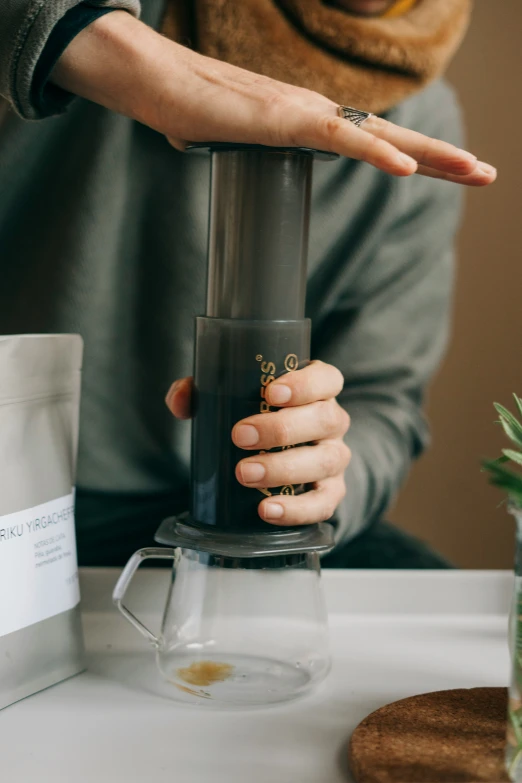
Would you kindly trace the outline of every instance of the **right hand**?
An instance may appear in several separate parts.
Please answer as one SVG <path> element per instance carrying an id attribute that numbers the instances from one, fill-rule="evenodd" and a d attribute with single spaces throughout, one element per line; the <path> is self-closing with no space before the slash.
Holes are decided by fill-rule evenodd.
<path id="1" fill-rule="evenodd" d="M 351 458 L 350 450 L 344 441 L 350 422 L 350 417 L 337 401 L 336 396 L 343 390 L 344 380 L 342 373 L 332 365 L 315 360 L 303 368 L 283 374 L 266 387 L 265 400 L 279 410 L 251 415 L 235 423 L 231 432 L 231 438 L 236 447 L 243 450 L 243 456 L 235 468 L 236 479 L 244 486 L 260 490 L 294 484 L 306 484 L 311 490 L 295 496 L 276 493 L 261 500 L 258 507 L 259 516 L 267 522 L 279 525 L 292 526 L 330 519 L 346 493 L 345 470 Z M 192 416 L 193 378 L 183 378 L 173 383 L 166 399 L 167 405 L 176 418 L 185 419 Z"/>
<path id="2" fill-rule="evenodd" d="M 478 186 L 490 184 L 497 176 L 494 168 L 477 160 L 475 156 L 452 145 L 400 127 L 378 117 L 372 117 L 360 128 L 337 116 L 337 104 L 317 93 L 283 83 L 201 55 L 167 39 L 123 11 L 114 11 L 99 18 L 75 37 L 58 62 L 52 74 L 52 81 L 64 89 L 138 120 L 163 133 L 176 148 L 182 150 L 187 142 L 208 141 L 227 141 L 275 146 L 300 146 L 335 152 L 343 156 L 364 161 L 392 175 L 405 176 L 417 173 L 462 184 Z"/>

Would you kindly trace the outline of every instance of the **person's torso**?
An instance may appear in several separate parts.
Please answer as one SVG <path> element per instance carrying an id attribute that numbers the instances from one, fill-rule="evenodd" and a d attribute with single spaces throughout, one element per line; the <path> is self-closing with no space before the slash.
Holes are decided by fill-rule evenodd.
<path id="1" fill-rule="evenodd" d="M 25 123 L 10 112 L 0 123 L 0 333 L 75 332 L 82 334 L 85 345 L 78 485 L 86 489 L 122 493 L 175 491 L 188 482 L 190 424 L 174 420 L 162 402 L 172 380 L 192 374 L 193 317 L 204 312 L 209 178 L 208 158 L 175 152 L 161 135 L 139 124 L 78 99 L 65 115 L 36 123 Z M 353 298 L 353 313 L 358 305 L 357 276 L 401 210 L 401 201 L 412 183 L 396 180 L 364 164 L 341 160 L 316 164 L 314 175 L 307 311 L 318 335 L 322 320 L 340 299 Z M 417 111 L 410 100 L 409 107 L 396 109 L 397 120 L 408 124 Z M 321 345 L 314 342 L 314 355 L 321 356 Z M 445 96 L 447 88 L 436 85 L 433 89 Z"/>

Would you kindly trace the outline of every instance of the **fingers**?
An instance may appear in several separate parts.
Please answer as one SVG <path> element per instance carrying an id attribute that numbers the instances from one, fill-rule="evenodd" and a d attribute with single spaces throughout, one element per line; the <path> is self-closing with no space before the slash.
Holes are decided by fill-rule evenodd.
<path id="1" fill-rule="evenodd" d="M 232 431 L 232 439 L 237 447 L 248 450 L 268 450 L 275 447 L 290 446 L 313 441 L 341 437 L 345 434 L 349 426 L 349 416 L 333 398 L 332 400 L 315 402 L 303 406 L 284 409 L 271 413 L 260 414 L 244 419 L 235 425 Z"/>
<path id="2" fill-rule="evenodd" d="M 302 94 L 280 96 L 280 100 L 274 102 L 280 112 L 287 116 L 279 116 L 278 128 L 284 128 L 291 137 L 281 143 L 305 144 L 366 162 L 386 172 L 399 176 L 408 176 L 417 171 L 419 166 L 453 175 L 458 178 L 442 177 L 448 181 L 470 185 L 486 185 L 492 182 L 494 169 L 477 160 L 476 156 L 451 144 L 399 126 L 376 116 L 371 116 L 360 129 L 347 120 L 337 116 L 337 106 L 332 102 L 325 104 L 323 99 L 315 101 L 313 92 L 306 100 Z M 424 169 L 419 173 L 436 176 Z M 469 181 L 460 178 L 473 174 Z M 306 141 L 298 140 L 306 136 Z M 293 116 L 293 128 L 290 120 Z"/>
<path id="3" fill-rule="evenodd" d="M 261 454 L 241 460 L 236 467 L 236 476 L 239 482 L 248 487 L 261 488 L 313 483 L 328 478 L 333 477 L 343 472 L 349 463 L 351 454 L 349 449 L 341 439 L 325 440 L 314 446 L 305 446 L 289 449 L 279 452 Z"/>
<path id="4" fill-rule="evenodd" d="M 325 479 L 317 483 L 316 488 L 301 495 L 277 495 L 264 499 L 259 506 L 259 515 L 265 521 L 276 525 L 293 526 L 311 524 L 328 520 L 333 516 L 337 507 L 346 493 L 346 489 L 343 474 L 334 477 Z"/>
<path id="5" fill-rule="evenodd" d="M 344 380 L 342 373 L 336 367 L 319 361 L 315 360 L 303 369 L 285 374 L 266 387 L 265 398 L 269 404 L 277 407 L 286 406 L 298 406 L 321 400 L 327 400 L 335 397 L 343 390 Z"/>
<path id="6" fill-rule="evenodd" d="M 310 138 L 310 146 L 323 150 L 333 152 L 343 156 L 369 163 L 379 169 L 396 176 L 409 176 L 417 171 L 417 162 L 410 156 L 400 151 L 392 144 L 357 127 L 347 120 L 336 116 L 336 108 L 332 103 L 332 115 L 326 113 L 323 107 L 320 112 L 316 111 L 313 116 L 303 117 L 306 122 L 306 126 L 299 129 L 300 134 L 309 133 L 308 128 L 315 129 Z"/>
<path id="7" fill-rule="evenodd" d="M 308 524 L 330 519 L 345 493 L 344 472 L 350 460 L 350 450 L 341 439 L 348 429 L 349 417 L 333 398 L 317 401 L 317 396 L 337 394 L 342 385 L 342 375 L 334 368 L 316 361 L 306 368 L 284 377 L 286 381 L 291 380 L 291 394 L 297 406 L 266 414 L 261 414 L 245 419 L 233 428 L 232 439 L 240 448 L 261 450 L 318 440 L 317 445 L 286 449 L 280 452 L 258 454 L 241 460 L 236 467 L 236 478 L 245 486 L 255 488 L 276 487 L 295 484 L 314 484 L 314 489 L 297 496 L 275 495 L 262 501 L 259 506 L 260 518 L 277 525 L 295 525 Z M 193 379 L 188 376 L 173 383 L 166 397 L 166 402 L 173 415 L 180 419 L 191 418 Z M 316 402 L 308 402 L 311 396 Z"/>
<path id="8" fill-rule="evenodd" d="M 323 120 L 323 137 L 329 140 L 330 147 L 323 147 L 343 155 L 365 161 L 386 172 L 400 176 L 407 176 L 414 173 L 441 179 L 458 184 L 472 186 L 486 186 L 495 181 L 497 173 L 495 168 L 477 159 L 473 154 L 448 143 L 396 125 L 378 117 L 371 116 L 360 129 L 344 119 L 339 118 L 340 122 L 350 127 L 344 130 L 337 126 L 337 120 L 330 118 Z M 375 139 L 373 146 L 370 139 Z"/>
<path id="9" fill-rule="evenodd" d="M 458 184 L 475 187 L 482 187 L 493 183 L 497 177 L 497 173 L 496 169 L 488 164 L 482 162 L 478 162 L 473 171 L 469 174 L 461 176 L 445 172 L 435 170 L 426 166 L 419 166 L 417 173 L 432 178 L 441 179 Z"/>
<path id="10" fill-rule="evenodd" d="M 477 159 L 475 155 L 446 142 L 428 137 L 422 134 L 396 125 L 384 119 L 372 115 L 364 122 L 363 131 L 385 140 L 413 158 L 421 165 L 435 169 L 459 175 L 466 175 L 471 173 L 477 165 Z"/>
<path id="11" fill-rule="evenodd" d="M 191 419 L 192 412 L 193 378 L 187 377 L 175 381 L 170 388 L 165 400 L 167 406 L 173 415 L 179 419 Z"/>
<path id="12" fill-rule="evenodd" d="M 266 398 L 271 405 L 279 407 L 286 406 L 298 406 L 321 400 L 327 400 L 338 395 L 343 387 L 343 377 L 340 371 L 331 365 L 315 360 L 302 370 L 286 374 L 267 387 Z M 176 381 L 170 388 L 166 398 L 166 404 L 174 415 L 178 418 L 186 419 L 191 417 L 191 404 L 193 392 L 193 379 L 188 377 Z"/>

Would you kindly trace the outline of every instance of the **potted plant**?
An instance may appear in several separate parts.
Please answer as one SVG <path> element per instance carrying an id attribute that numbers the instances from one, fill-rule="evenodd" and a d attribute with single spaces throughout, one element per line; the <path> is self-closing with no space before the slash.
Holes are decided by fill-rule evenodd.
<path id="1" fill-rule="evenodd" d="M 502 405 L 495 403 L 494 407 L 499 415 L 499 422 L 512 445 L 508 448 L 504 448 L 500 457 L 484 462 L 484 468 L 489 474 L 490 482 L 505 492 L 509 512 L 513 514 L 516 525 L 515 586 L 510 621 L 510 647 L 512 663 L 512 673 L 508 706 L 508 722 L 506 756 L 507 767 L 510 778 L 518 783 L 522 782 L 522 471 L 518 470 L 518 466 L 522 466 L 522 399 L 514 394 L 518 417 L 514 415 Z"/>

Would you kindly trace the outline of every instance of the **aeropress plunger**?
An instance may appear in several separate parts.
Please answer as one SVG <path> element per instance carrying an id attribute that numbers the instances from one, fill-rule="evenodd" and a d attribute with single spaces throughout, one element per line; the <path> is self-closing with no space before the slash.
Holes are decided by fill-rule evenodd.
<path id="1" fill-rule="evenodd" d="M 310 321 L 304 318 L 313 157 L 335 157 L 304 148 L 276 148 L 231 144 L 193 145 L 193 149 L 210 150 L 212 160 L 206 316 L 196 318 L 194 374 L 195 396 L 192 430 L 191 511 L 181 517 L 165 519 L 154 539 L 165 546 L 138 550 L 127 563 L 112 596 L 121 613 L 156 647 L 159 670 L 172 696 L 184 700 L 205 699 L 217 704 L 243 706 L 283 701 L 305 693 L 329 672 L 327 620 L 320 583 L 319 555 L 333 547 L 333 527 L 326 523 L 295 527 L 277 527 L 260 520 L 258 506 L 264 495 L 295 494 L 307 491 L 306 485 L 259 489 L 243 487 L 235 477 L 235 466 L 247 453 L 232 444 L 232 427 L 250 415 L 274 411 L 265 398 L 266 387 L 276 378 L 306 365 L 310 357 Z M 145 558 L 169 558 L 175 562 L 160 635 L 155 637 L 122 603 L 133 574 Z"/>

